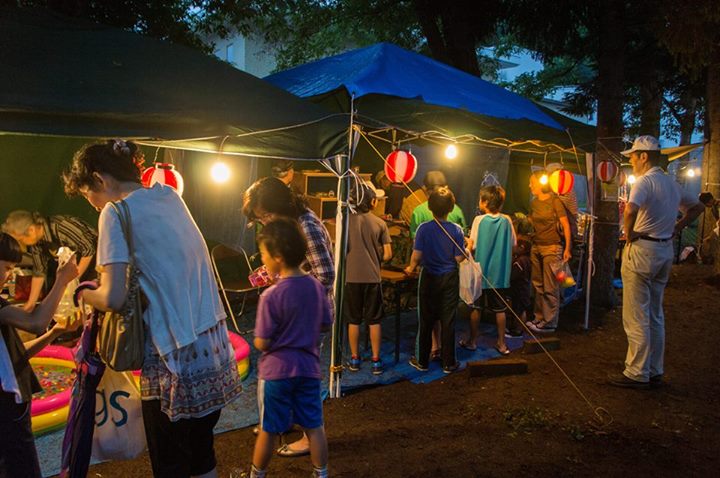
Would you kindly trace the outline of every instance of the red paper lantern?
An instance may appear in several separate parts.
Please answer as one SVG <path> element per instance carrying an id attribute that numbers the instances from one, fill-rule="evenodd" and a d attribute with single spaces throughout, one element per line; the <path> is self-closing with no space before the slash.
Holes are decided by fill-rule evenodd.
<path id="1" fill-rule="evenodd" d="M 618 176 L 618 184 L 620 187 L 625 186 L 625 185 L 627 181 L 627 176 L 624 171 L 620 170 Z"/>
<path id="2" fill-rule="evenodd" d="M 563 195 L 569 192 L 573 189 L 574 179 L 573 174 L 566 170 L 561 169 L 552 173 L 549 178 L 550 187 L 556 194 Z"/>
<path id="3" fill-rule="evenodd" d="M 142 174 L 141 179 L 142 184 L 146 187 L 151 187 L 156 183 L 164 184 L 176 190 L 181 196 L 184 189 L 184 182 L 182 176 L 175 169 L 174 165 L 169 163 L 155 163 L 154 166 L 145 169 Z"/>
<path id="4" fill-rule="evenodd" d="M 410 152 L 402 150 L 396 150 L 389 154 L 386 159 L 384 169 L 385 173 L 389 180 L 395 183 L 408 182 L 415 178 L 417 171 L 417 159 Z"/>
<path id="5" fill-rule="evenodd" d="M 609 183 L 613 181 L 617 175 L 619 171 L 618 165 L 612 161 L 602 161 L 597 164 L 596 170 L 598 178 L 603 182 Z"/>

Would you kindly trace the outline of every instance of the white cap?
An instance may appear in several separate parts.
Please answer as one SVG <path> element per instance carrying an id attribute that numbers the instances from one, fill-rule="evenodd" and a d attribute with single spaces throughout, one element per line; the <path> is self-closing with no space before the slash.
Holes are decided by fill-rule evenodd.
<path id="1" fill-rule="evenodd" d="M 632 148 L 621 152 L 623 156 L 629 157 L 631 153 L 638 151 L 660 151 L 660 146 L 659 142 L 655 137 L 648 135 L 643 135 L 645 136 L 640 136 L 635 139 Z"/>

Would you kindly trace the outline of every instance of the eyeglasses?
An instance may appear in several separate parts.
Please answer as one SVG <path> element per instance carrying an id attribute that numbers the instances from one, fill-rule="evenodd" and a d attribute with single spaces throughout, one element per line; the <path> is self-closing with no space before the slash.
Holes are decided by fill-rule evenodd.
<path id="1" fill-rule="evenodd" d="M 254 223 L 266 224 L 266 223 L 271 221 L 275 216 L 275 214 L 273 213 L 268 212 L 264 212 L 260 214 L 254 214 L 254 217 L 253 217 L 251 222 Z"/>

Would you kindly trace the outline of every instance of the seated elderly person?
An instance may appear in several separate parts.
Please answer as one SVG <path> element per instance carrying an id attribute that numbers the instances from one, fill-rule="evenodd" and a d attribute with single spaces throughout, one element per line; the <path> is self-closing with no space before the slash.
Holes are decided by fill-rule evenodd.
<path id="1" fill-rule="evenodd" d="M 95 277 L 94 263 L 97 241 L 97 231 L 85 222 L 75 217 L 60 215 L 45 217 L 39 213 L 21 210 L 17 210 L 10 213 L 2 226 L 2 231 L 14 237 L 31 257 L 33 265 L 33 276 L 29 297 L 23 309 L 29 312 L 33 310 L 40 296 L 47 275 L 50 270 L 49 265 L 55 258 L 58 250 L 62 245 L 74 251 L 78 259 L 78 269 L 81 280 L 87 280 Z"/>

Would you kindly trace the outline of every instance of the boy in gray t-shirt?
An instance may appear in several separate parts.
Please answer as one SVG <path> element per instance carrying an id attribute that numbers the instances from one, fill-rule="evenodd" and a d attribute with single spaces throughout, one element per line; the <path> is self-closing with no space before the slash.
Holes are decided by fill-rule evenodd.
<path id="1" fill-rule="evenodd" d="M 356 214 L 352 214 L 349 218 L 346 264 L 346 280 L 344 308 L 348 321 L 348 336 L 351 353 L 351 358 L 347 368 L 352 371 L 358 371 L 361 363 L 358 347 L 360 323 L 365 320 L 369 327 L 372 352 L 372 373 L 378 375 L 383 372 L 383 365 L 380 359 L 381 331 L 381 323 L 383 316 L 383 300 L 381 287 L 380 266 L 381 262 L 389 260 L 392 256 L 391 241 L 388 228 L 384 221 L 370 212 L 376 204 L 376 192 L 364 185 L 358 192 L 351 195 L 355 203 Z"/>

